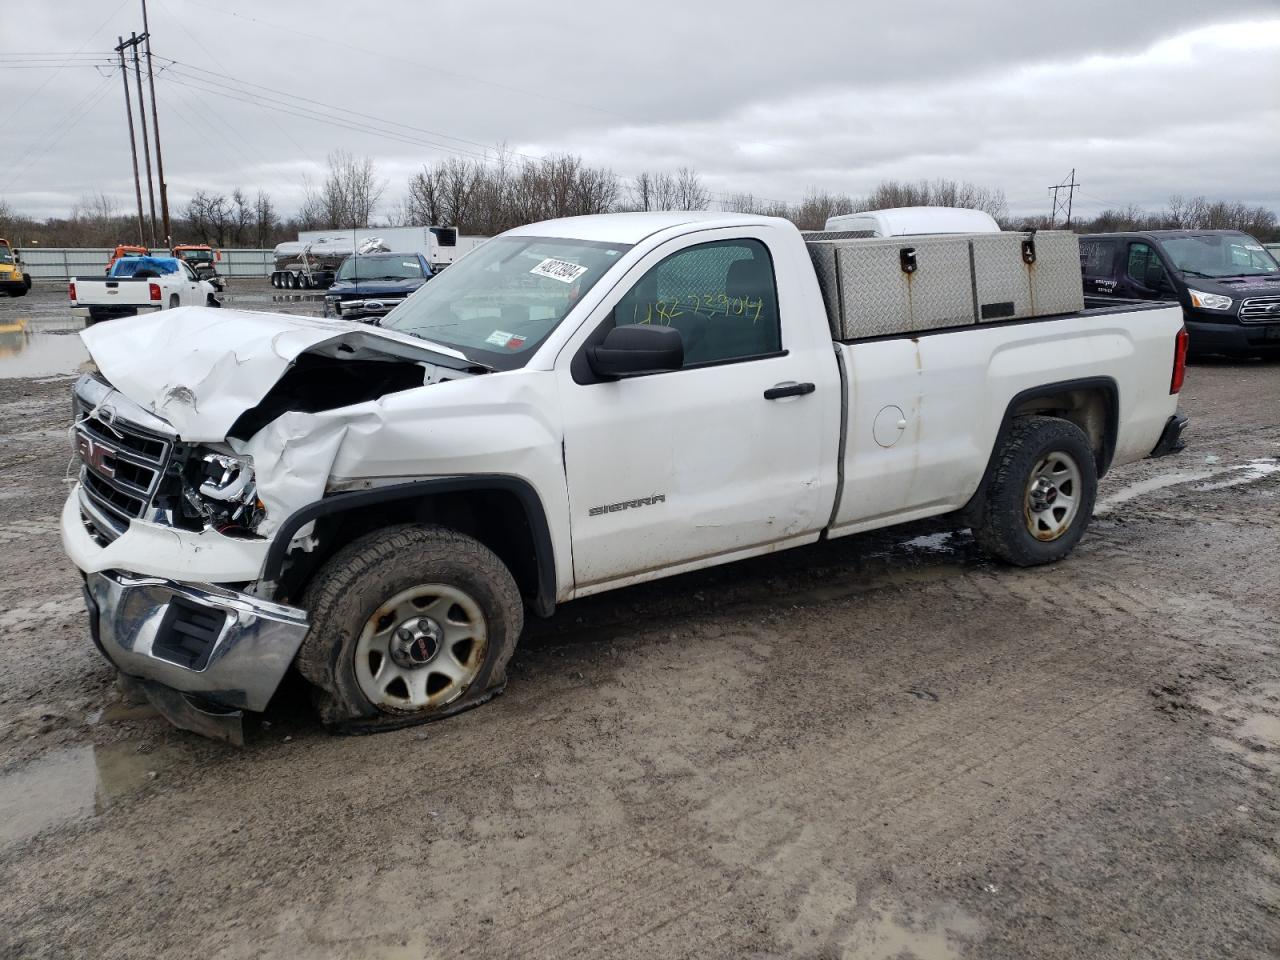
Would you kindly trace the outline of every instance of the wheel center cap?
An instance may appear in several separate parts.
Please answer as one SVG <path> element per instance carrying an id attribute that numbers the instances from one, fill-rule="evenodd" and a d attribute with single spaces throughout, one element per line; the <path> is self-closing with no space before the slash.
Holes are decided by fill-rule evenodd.
<path id="1" fill-rule="evenodd" d="M 432 661 L 438 652 L 443 638 L 443 630 L 437 622 L 429 617 L 415 617 L 402 623 L 396 630 L 390 648 L 393 660 L 399 665 L 406 668 L 419 667 Z"/>
<path id="2" fill-rule="evenodd" d="M 1056 486 L 1051 482 L 1042 478 L 1033 487 L 1031 491 L 1031 505 L 1033 510 L 1038 512 L 1046 509 L 1056 501 L 1059 492 Z"/>

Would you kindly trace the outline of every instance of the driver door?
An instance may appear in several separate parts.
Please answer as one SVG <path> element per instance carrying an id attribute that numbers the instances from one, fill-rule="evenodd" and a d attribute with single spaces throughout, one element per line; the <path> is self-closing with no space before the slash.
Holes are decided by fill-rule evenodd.
<path id="1" fill-rule="evenodd" d="M 827 521 L 834 484 L 835 452 L 823 439 L 836 437 L 837 426 L 825 415 L 840 408 L 838 374 L 829 339 L 815 340 L 802 304 L 779 302 L 772 255 L 763 239 L 714 231 L 683 237 L 655 250 L 629 273 L 557 363 L 564 427 L 564 455 L 571 514 L 572 552 L 577 595 L 591 593 L 615 581 L 645 579 L 706 565 L 713 558 L 743 556 L 814 540 Z M 634 376 L 610 382 L 596 378 L 585 358 L 585 346 L 614 327 L 630 323 L 662 324 L 680 331 L 686 355 L 682 369 Z"/>

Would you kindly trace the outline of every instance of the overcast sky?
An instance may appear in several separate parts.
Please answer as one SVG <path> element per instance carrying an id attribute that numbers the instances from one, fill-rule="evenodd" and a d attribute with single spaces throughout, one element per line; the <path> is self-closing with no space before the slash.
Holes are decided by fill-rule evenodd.
<path id="1" fill-rule="evenodd" d="M 802 0 L 650 0 L 643 4 L 390 0 L 362 3 L 225 0 L 148 0 L 158 72 L 157 83 L 167 179 L 176 209 L 196 190 L 266 189 L 286 215 L 300 203 L 303 175 L 319 176 L 327 152 L 337 147 L 372 157 L 388 186 L 383 207 L 391 208 L 420 164 L 450 154 L 483 155 L 499 142 L 530 157 L 570 150 L 627 178 L 639 170 L 694 166 L 712 190 L 797 202 L 810 187 L 860 194 L 886 178 L 954 177 L 1005 190 L 1014 214 L 1048 213 L 1047 187 L 1077 170 L 1077 212 L 1130 204 L 1160 208 L 1172 194 L 1239 200 L 1280 210 L 1280 0 L 1075 1 L 1065 5 L 1019 2 L 806 2 Z M 101 190 L 132 207 L 131 169 L 119 72 L 79 61 L 110 59 L 117 35 L 142 30 L 139 0 L 40 0 L 9 9 L 0 32 L 0 199 L 33 216 L 64 215 L 81 196 Z M 54 69 L 41 57 L 77 53 L 76 62 Z M 362 114 L 383 133 L 350 129 Z"/>

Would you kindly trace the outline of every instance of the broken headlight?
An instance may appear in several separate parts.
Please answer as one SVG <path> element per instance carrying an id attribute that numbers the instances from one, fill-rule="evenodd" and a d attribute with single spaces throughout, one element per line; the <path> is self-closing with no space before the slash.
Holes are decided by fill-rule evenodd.
<path id="1" fill-rule="evenodd" d="M 252 462 L 248 459 L 214 451 L 205 452 L 197 450 L 189 457 L 183 475 L 182 514 L 226 534 L 252 534 L 265 515 L 263 504 L 258 497 Z"/>

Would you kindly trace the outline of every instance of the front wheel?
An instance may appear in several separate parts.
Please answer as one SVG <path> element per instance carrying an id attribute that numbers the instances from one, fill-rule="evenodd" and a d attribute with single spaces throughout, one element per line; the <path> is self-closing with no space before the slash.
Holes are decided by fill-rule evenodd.
<path id="1" fill-rule="evenodd" d="M 1095 455 L 1085 434 L 1074 423 L 1054 417 L 1032 416 L 1016 419 L 1002 448 L 997 454 L 977 519 L 972 528 L 976 540 L 985 551 L 1016 566 L 1032 566 L 1056 561 L 1068 555 L 1079 541 L 1091 519 L 1096 498 L 1097 480 Z"/>
<path id="2" fill-rule="evenodd" d="M 347 546 L 326 563 L 306 591 L 303 603 L 313 625 L 297 656 L 298 671 L 311 683 L 322 721 L 331 728 L 351 733 L 394 728 L 440 718 L 486 701 L 505 688 L 505 670 L 523 626 L 523 605 L 512 574 L 495 554 L 475 539 L 445 528 L 433 526 L 402 526 L 374 532 Z"/>

